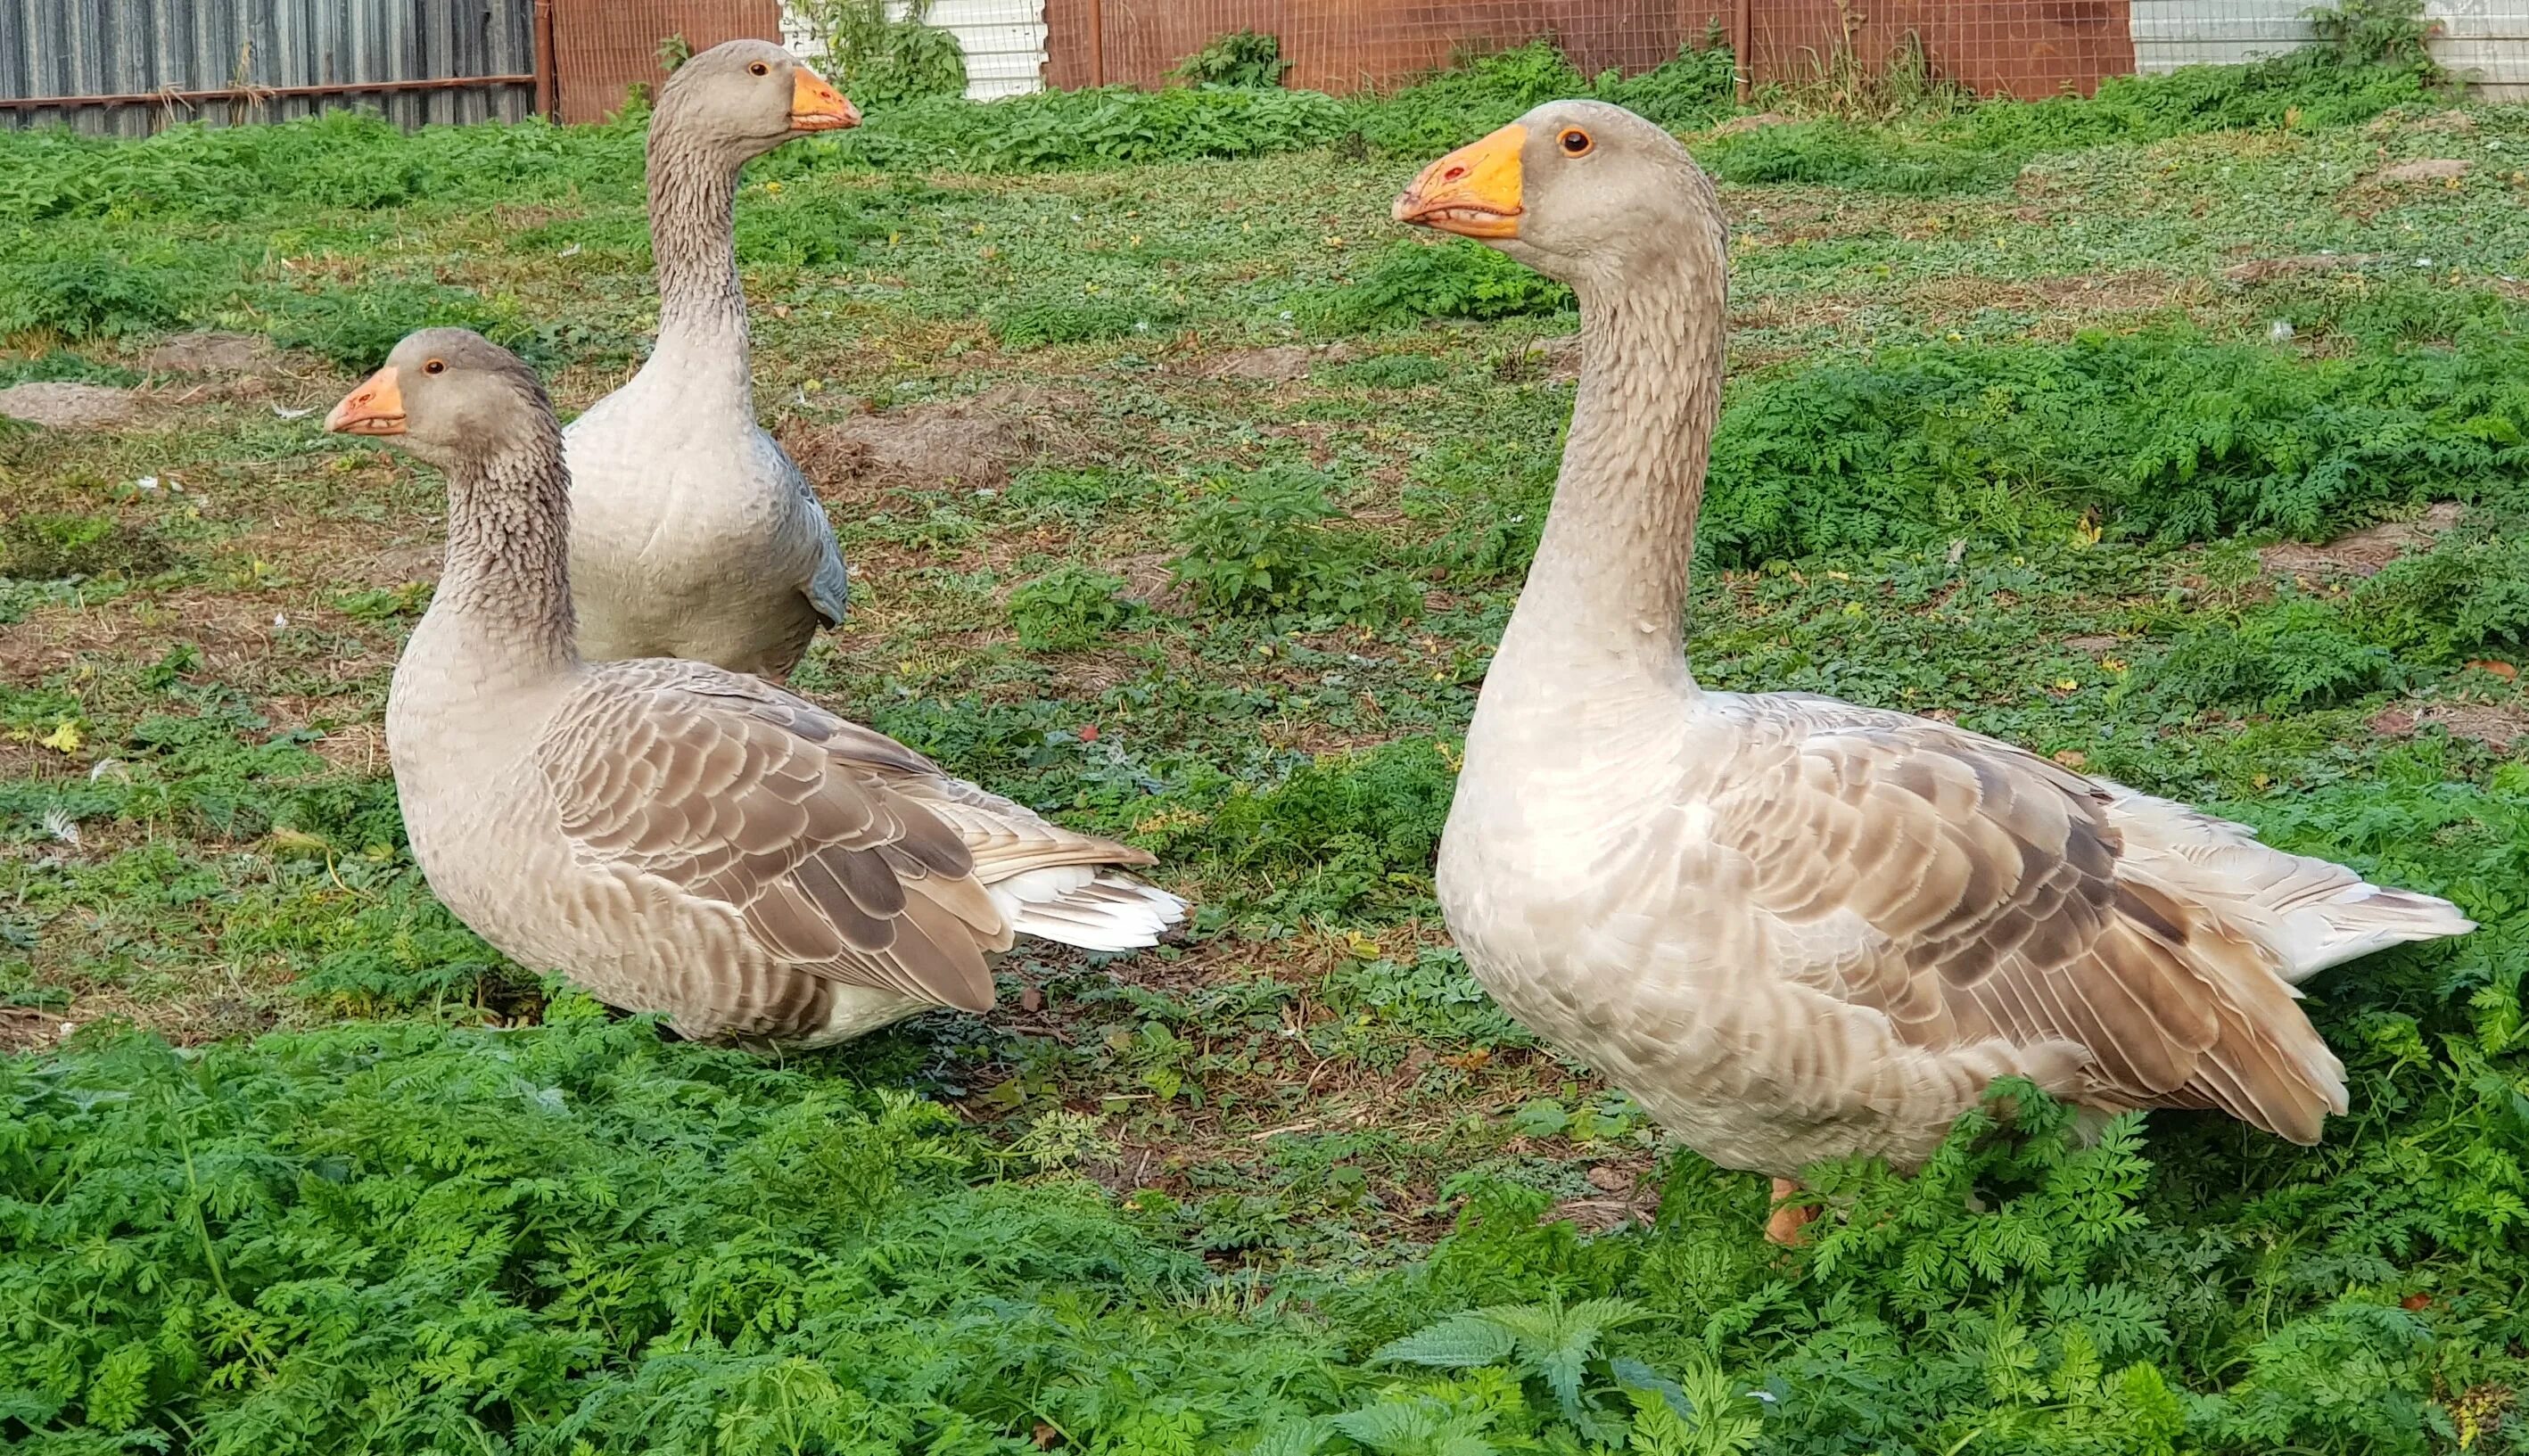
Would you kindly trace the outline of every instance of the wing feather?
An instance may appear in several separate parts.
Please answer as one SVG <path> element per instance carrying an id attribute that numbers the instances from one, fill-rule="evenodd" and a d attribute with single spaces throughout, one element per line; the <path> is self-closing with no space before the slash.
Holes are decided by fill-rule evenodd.
<path id="1" fill-rule="evenodd" d="M 589 857 L 632 867 L 684 894 L 728 905 L 770 958 L 812 975 L 977 1011 L 993 1002 L 987 956 L 1009 946 L 1012 932 L 974 878 L 974 863 L 957 831 L 891 781 L 937 769 L 902 747 L 758 681 L 693 664 L 637 662 L 603 666 L 539 745 L 539 763 L 562 810 L 563 828 Z"/>
<path id="2" fill-rule="evenodd" d="M 2022 750 L 1941 724 L 1811 698 L 1743 698 L 1745 753 L 1759 761 L 1717 768 L 1708 782 L 1715 819 L 1749 868 L 1749 899 L 1783 931 L 1848 916 L 1862 928 L 1858 951 L 1842 957 L 1823 981 L 1833 995 L 1886 1014 L 1903 1043 L 1937 1051 L 1996 1038 L 2022 1046 L 2071 1043 L 2088 1052 L 2079 1095 L 2108 1106 L 2214 1106 L 2294 1140 L 2314 1140 L 2322 1110 L 2343 1106 L 2342 1069 L 2295 1005 L 2281 956 L 2127 860 L 2117 792 Z"/>

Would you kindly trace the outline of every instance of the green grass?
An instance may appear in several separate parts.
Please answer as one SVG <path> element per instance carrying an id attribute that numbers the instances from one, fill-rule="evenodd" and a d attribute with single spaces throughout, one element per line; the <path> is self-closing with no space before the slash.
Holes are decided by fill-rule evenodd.
<path id="1" fill-rule="evenodd" d="M 634 124 L 396 133 L 352 118 L 116 141 L 0 133 L 0 379 L 140 384 L 148 346 L 179 327 L 263 333 L 294 351 L 260 378 L 169 380 L 134 430 L 0 432 L 0 1439 L 21 1450 L 1580 1453 L 2428 1453 L 2527 1451 L 2529 1186 L 2529 747 L 2528 644 L 2519 346 L 2529 112 L 2445 103 L 2408 71 L 2289 64 L 2112 84 L 2098 99 L 1949 106 L 1725 135 L 1727 62 L 1694 51 L 1645 79 L 1585 78 L 1534 47 L 1368 102 L 1259 90 L 909 104 L 757 164 L 738 204 L 762 409 L 818 476 L 856 572 L 854 622 L 820 641 L 795 685 L 1064 822 L 1142 842 L 1202 912 L 1189 947 L 1106 964 L 1032 946 L 1000 967 L 1001 1007 L 779 1061 L 671 1043 L 504 960 L 440 908 L 410 861 L 378 735 L 389 671 L 437 572 L 437 480 L 312 420 L 407 327 L 461 318 L 528 351 L 574 410 L 619 381 L 654 328 Z M 2305 1004 L 2351 1070 L 2353 1113 L 2300 1151 L 2209 1116 L 2159 1114 L 2084 1149 L 2036 1102 L 1964 1129 L 1922 1179 L 1820 1168 L 1838 1209 L 1805 1254 L 1762 1246 L 1763 1184 L 1665 1151 L 1639 1108 L 1507 1021 L 1446 944 L 1430 878 L 1466 721 L 1542 519 L 1570 401 L 1567 296 L 1483 251 L 1392 231 L 1386 201 L 1425 160 L 1548 96 L 1587 90 L 1659 114 L 1718 171 L 1733 226 L 1733 362 L 1694 605 L 1695 672 L 1716 688 L 1810 690 L 1957 720 L 2463 905 L 2485 930 L 2319 977 Z M 875 471 L 823 434 L 869 404 L 913 430 L 947 400 L 1017 445 Z M 2399 561 L 2269 549 L 2418 520 Z M 2380 187 L 2385 160 L 2470 159 L 2456 187 Z"/>

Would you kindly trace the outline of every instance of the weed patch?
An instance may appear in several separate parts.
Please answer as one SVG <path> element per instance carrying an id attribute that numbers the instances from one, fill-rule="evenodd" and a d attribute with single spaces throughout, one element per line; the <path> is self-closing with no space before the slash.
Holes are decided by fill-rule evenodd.
<path id="1" fill-rule="evenodd" d="M 176 565 L 179 557 L 161 535 L 146 527 L 130 524 L 115 515 L 73 515 L 30 513 L 0 520 L 0 576 L 36 581 L 108 576 L 147 577 Z"/>
<path id="2" fill-rule="evenodd" d="M 1748 382 L 1733 392 L 1714 449 L 1714 491 L 1698 545 L 1712 562 L 1731 566 L 1982 531 L 2014 539 L 2072 532 L 2085 514 L 2119 537 L 2201 541 L 2247 528 L 2314 537 L 2360 514 L 2505 489 L 2529 427 L 2529 396 L 2517 388 L 2516 344 L 2507 336 L 2476 331 L 2451 350 L 2366 349 L 2349 358 L 2310 359 L 2257 345 L 2214 343 L 2182 332 L 2085 336 L 2070 346 L 1889 349 L 1871 359 L 1793 369 Z"/>
<path id="3" fill-rule="evenodd" d="M 1165 332 L 1175 311 L 1162 302 L 1051 297 L 1040 297 L 1014 302 L 991 315 L 994 328 L 1004 348 L 1027 349 L 1052 345 L 1092 343 Z"/>
<path id="4" fill-rule="evenodd" d="M 1328 498 L 1328 481 L 1309 471 L 1280 468 L 1261 471 L 1216 490 L 1200 503 L 1179 535 L 1183 551 L 1170 566 L 1175 577 L 1207 609 L 1232 615 L 1291 615 L 1376 625 L 1418 615 L 1424 597 L 1409 578 L 1372 566 L 1368 538 L 1327 524 L 1341 513 Z"/>
<path id="5" fill-rule="evenodd" d="M 1009 616 L 1021 645 L 1032 650 L 1074 650 L 1091 646 L 1134 618 L 1136 605 L 1120 596 L 1128 584 L 1118 576 L 1075 566 L 1063 566 L 1013 590 L 1008 601 Z"/>
<path id="6" fill-rule="evenodd" d="M 1433 318 L 1492 319 L 1566 311 L 1577 307 L 1571 290 L 1490 249 L 1462 239 L 1434 244 L 1405 240 L 1388 245 L 1362 281 L 1310 297 L 1303 304 L 1316 326 L 1338 333 Z"/>

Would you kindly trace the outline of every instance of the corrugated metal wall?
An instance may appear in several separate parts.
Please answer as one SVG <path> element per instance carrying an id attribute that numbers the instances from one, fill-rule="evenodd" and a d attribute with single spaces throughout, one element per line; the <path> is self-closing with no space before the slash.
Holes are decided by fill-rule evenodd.
<path id="1" fill-rule="evenodd" d="M 0 0 L 0 102 L 61 97 L 343 86 L 351 83 L 412 83 L 484 77 L 531 77 L 535 69 L 533 0 Z M 530 81 L 490 86 L 178 100 L 164 99 L 80 107 L 0 107 L 0 125 L 66 123 L 81 131 L 138 135 L 183 120 L 226 123 L 280 120 L 350 104 L 381 111 L 404 126 L 523 118 L 535 109 Z"/>
<path id="2" fill-rule="evenodd" d="M 953 33 L 963 50 L 968 77 L 967 97 L 976 101 L 1042 90 L 1048 36 L 1045 0 L 934 0 L 927 14 L 927 23 Z M 825 48 L 807 22 L 791 6 L 784 5 L 781 22 L 783 41 L 795 54 L 811 58 L 822 55 Z M 906 8 L 902 0 L 892 0 L 890 11 L 900 17 Z"/>
<path id="3" fill-rule="evenodd" d="M 2313 33 L 2305 15 L 2310 0 L 2131 0 L 2131 26 L 2137 72 L 2158 75 L 2189 64 L 2234 64 L 2294 49 L 2310 41 Z M 2442 27 L 2430 46 L 2436 61 L 2457 78 L 2475 83 L 2478 92 L 2491 100 L 2529 100 L 2529 0 L 2428 0 L 2426 14 Z"/>

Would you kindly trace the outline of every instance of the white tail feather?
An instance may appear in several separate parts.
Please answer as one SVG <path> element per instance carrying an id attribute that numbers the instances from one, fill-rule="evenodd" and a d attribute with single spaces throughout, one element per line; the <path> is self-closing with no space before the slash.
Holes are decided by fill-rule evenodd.
<path id="1" fill-rule="evenodd" d="M 2432 895 L 2370 885 L 2345 866 L 2278 849 L 2258 841 L 2251 829 L 2103 781 L 2094 781 L 2113 795 L 2110 817 L 2126 837 L 2125 861 L 2132 872 L 2222 916 L 2223 922 L 2272 952 L 2282 979 L 2295 986 L 2320 971 L 2399 944 L 2466 934 L 2477 927 L 2448 902 Z"/>
<path id="2" fill-rule="evenodd" d="M 989 884 L 986 888 L 1008 923 L 1019 933 L 1094 951 L 1119 952 L 1157 945 L 1170 927 L 1183 920 L 1187 906 L 1183 899 L 1121 872 L 1093 865 L 1061 865 L 1031 870 Z"/>

